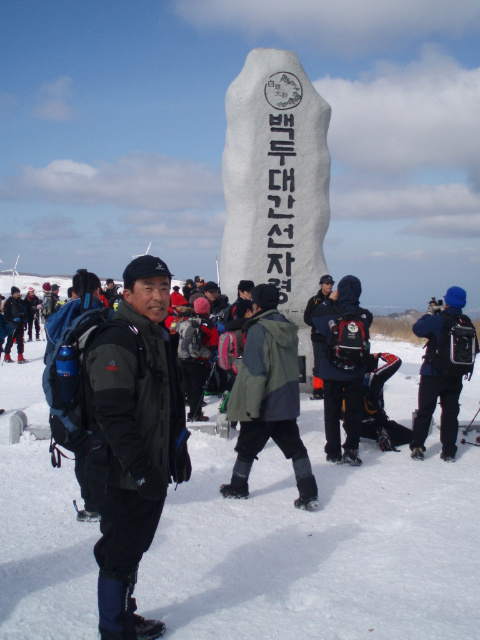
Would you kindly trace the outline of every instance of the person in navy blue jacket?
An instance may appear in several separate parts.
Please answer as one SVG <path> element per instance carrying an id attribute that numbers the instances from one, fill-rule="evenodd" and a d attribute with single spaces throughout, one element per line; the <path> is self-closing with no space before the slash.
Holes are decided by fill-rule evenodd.
<path id="1" fill-rule="evenodd" d="M 347 463 L 353 466 L 360 466 L 362 462 L 358 455 L 359 444 L 364 405 L 364 378 L 368 363 L 368 357 L 363 365 L 351 370 L 338 369 L 327 357 L 328 348 L 322 352 L 317 374 L 324 382 L 324 415 L 326 442 L 325 446 L 326 460 L 335 463 Z M 359 301 L 362 290 L 360 280 L 352 275 L 348 275 L 340 280 L 337 290 L 321 303 L 312 314 L 311 319 L 314 327 L 325 339 L 327 348 L 333 337 L 329 325 L 329 320 L 335 320 L 345 312 L 354 313 L 362 318 L 366 331 L 366 339 L 369 339 L 369 330 L 373 317 L 369 310 L 359 307 Z M 340 425 L 343 399 L 345 402 L 344 428 L 347 436 L 344 444 L 341 446 L 341 436 Z M 342 446 L 344 451 L 342 456 Z"/>
<path id="2" fill-rule="evenodd" d="M 444 314 L 458 316 L 462 314 L 462 310 L 466 303 L 466 291 L 456 285 L 448 289 L 444 297 L 444 310 L 440 307 L 430 304 L 427 312 L 411 327 L 416 336 L 428 338 L 427 349 L 420 371 L 420 382 L 418 396 L 418 410 L 413 426 L 413 439 L 410 445 L 411 457 L 416 460 L 424 460 L 425 444 L 430 424 L 439 397 L 442 409 L 440 428 L 440 438 L 442 446 L 441 458 L 447 462 L 454 462 L 457 449 L 456 442 L 458 432 L 459 399 L 463 386 L 462 377 L 443 379 L 431 361 L 429 349 L 440 342 L 444 325 Z"/>

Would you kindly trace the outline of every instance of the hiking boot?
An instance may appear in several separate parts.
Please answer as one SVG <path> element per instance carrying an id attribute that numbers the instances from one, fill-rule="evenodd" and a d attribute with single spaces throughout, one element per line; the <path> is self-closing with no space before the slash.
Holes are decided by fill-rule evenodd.
<path id="1" fill-rule="evenodd" d="M 343 464 L 344 460 L 343 459 L 342 454 L 338 453 L 339 454 L 327 454 L 326 456 L 326 460 L 327 462 L 331 462 L 335 464 Z"/>
<path id="2" fill-rule="evenodd" d="M 28 338 L 27 342 L 32 342 L 33 341 L 32 338 Z"/>
<path id="3" fill-rule="evenodd" d="M 101 517 L 100 513 L 99 512 L 83 510 L 79 510 L 77 513 L 77 521 L 82 522 L 95 522 L 100 521 Z"/>
<path id="4" fill-rule="evenodd" d="M 324 399 L 324 392 L 323 388 L 319 389 L 314 389 L 312 396 L 309 398 L 312 400 L 320 400 Z"/>
<path id="5" fill-rule="evenodd" d="M 315 511 L 318 506 L 318 496 L 307 498 L 302 498 L 300 495 L 294 502 L 294 507 L 301 510 L 310 511 Z"/>
<path id="6" fill-rule="evenodd" d="M 188 417 L 188 422 L 205 422 L 209 421 L 209 417 L 204 414 L 202 413 L 204 412 L 200 412 L 196 417 Z"/>
<path id="7" fill-rule="evenodd" d="M 159 620 L 147 619 L 137 614 L 133 614 L 133 623 L 137 636 L 136 636 L 138 640 L 154 640 L 164 635 L 166 628 L 166 624 Z"/>
<path id="8" fill-rule="evenodd" d="M 453 463 L 455 462 L 455 453 L 454 455 L 450 455 L 446 454 L 442 451 L 440 455 L 440 457 L 444 462 Z"/>
<path id="9" fill-rule="evenodd" d="M 391 438 L 389 434 L 384 427 L 382 429 L 378 439 L 379 448 L 384 452 L 390 451 L 394 451 L 395 449 L 392 443 Z"/>
<path id="10" fill-rule="evenodd" d="M 349 449 L 345 448 L 343 455 L 343 462 L 352 466 L 358 466 L 362 465 L 362 461 L 358 455 L 358 450 Z"/>
<path id="11" fill-rule="evenodd" d="M 5 354 L 4 359 L 4 363 L 14 363 L 14 362 L 11 358 L 10 354 Z"/>
<path id="12" fill-rule="evenodd" d="M 414 447 L 412 450 L 410 457 L 415 460 L 418 460 L 423 461 L 424 459 L 424 452 L 422 447 Z"/>
<path id="13" fill-rule="evenodd" d="M 224 498 L 243 499 L 247 499 L 249 496 L 248 485 L 244 488 L 235 488 L 230 484 L 222 484 L 219 490 L 222 494 Z"/>
<path id="14" fill-rule="evenodd" d="M 20 364 L 24 364 L 29 362 L 28 360 L 24 358 L 23 354 L 18 354 L 18 363 Z"/>

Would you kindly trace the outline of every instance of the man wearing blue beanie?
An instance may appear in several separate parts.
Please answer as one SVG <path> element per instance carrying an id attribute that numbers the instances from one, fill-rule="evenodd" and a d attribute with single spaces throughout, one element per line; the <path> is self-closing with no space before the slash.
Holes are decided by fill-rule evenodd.
<path id="1" fill-rule="evenodd" d="M 413 325 L 412 329 L 416 336 L 428 338 L 424 360 L 420 370 L 420 382 L 418 396 L 418 410 L 413 426 L 413 439 L 410 444 L 411 456 L 414 460 L 424 460 L 425 444 L 433 414 L 439 398 L 442 409 L 440 428 L 440 438 L 442 445 L 441 458 L 446 462 L 454 462 L 457 449 L 456 442 L 458 431 L 459 398 L 463 387 L 463 376 L 468 374 L 465 364 L 456 368 L 451 363 L 452 357 L 450 343 L 454 343 L 445 332 L 456 326 L 462 327 L 467 334 L 470 330 L 471 338 L 465 340 L 467 355 L 470 349 L 470 360 L 474 360 L 478 347 L 476 336 L 470 319 L 461 312 L 466 303 L 466 291 L 459 286 L 451 286 L 444 295 L 444 306 L 438 306 L 435 302 L 430 303 L 426 314 Z M 464 362 L 468 362 L 469 357 L 463 357 Z M 472 362 L 470 373 L 473 368 Z"/>

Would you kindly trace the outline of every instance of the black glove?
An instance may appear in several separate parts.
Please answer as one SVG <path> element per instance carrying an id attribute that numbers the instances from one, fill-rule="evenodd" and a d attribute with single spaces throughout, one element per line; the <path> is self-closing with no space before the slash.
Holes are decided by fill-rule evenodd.
<path id="1" fill-rule="evenodd" d="M 159 500 L 165 497 L 166 491 L 164 481 L 159 471 L 148 460 L 145 464 L 130 470 L 130 472 L 136 484 L 138 493 L 143 499 L 152 501 Z"/>
<path id="2" fill-rule="evenodd" d="M 192 467 L 187 445 L 187 441 L 191 434 L 188 429 L 184 428 L 178 438 L 170 454 L 169 467 L 170 465 L 170 473 L 174 482 L 178 484 L 189 481 L 192 471 Z"/>

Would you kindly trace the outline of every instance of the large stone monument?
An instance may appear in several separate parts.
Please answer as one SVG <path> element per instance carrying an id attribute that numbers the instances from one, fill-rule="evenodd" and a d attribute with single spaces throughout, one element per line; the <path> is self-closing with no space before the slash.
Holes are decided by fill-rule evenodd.
<path id="1" fill-rule="evenodd" d="M 307 376 L 311 373 L 313 361 L 309 331 L 303 322 L 303 314 L 308 298 L 316 293 L 320 276 L 327 272 L 323 251 L 323 241 L 328 228 L 330 216 L 329 199 L 330 157 L 326 141 L 331 109 L 313 87 L 294 52 L 274 49 L 256 49 L 249 53 L 242 71 L 229 87 L 226 97 L 227 129 L 222 171 L 227 214 L 220 262 L 222 291 L 234 300 L 239 279 L 252 279 L 257 284 L 263 282 L 272 283 L 280 289 L 280 310 L 300 327 L 300 353 L 307 358 Z"/>

